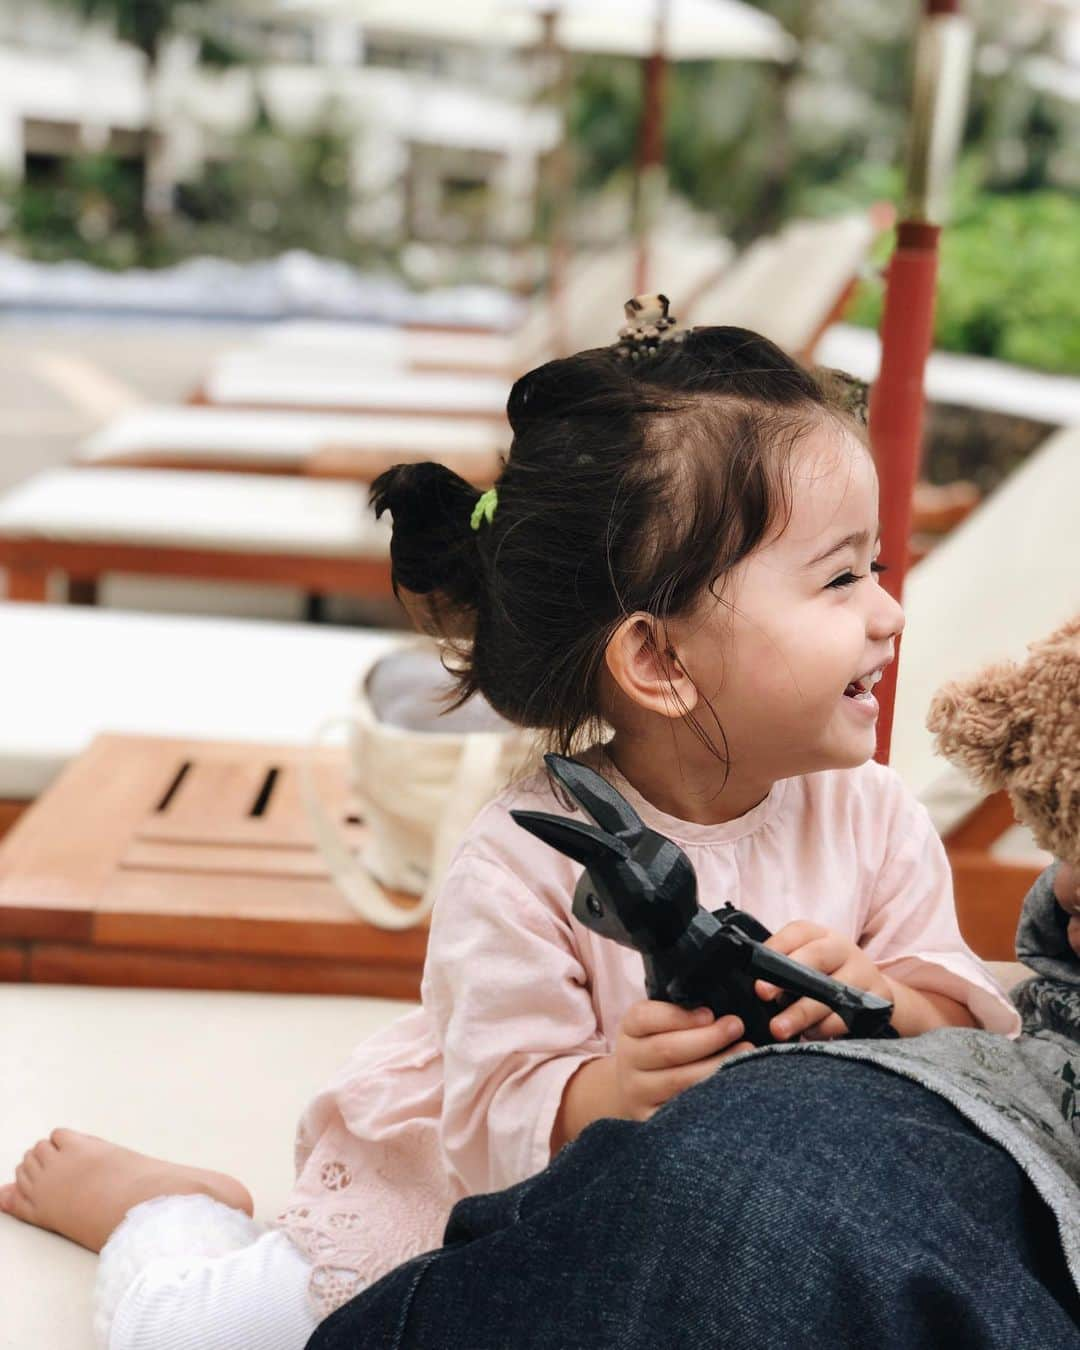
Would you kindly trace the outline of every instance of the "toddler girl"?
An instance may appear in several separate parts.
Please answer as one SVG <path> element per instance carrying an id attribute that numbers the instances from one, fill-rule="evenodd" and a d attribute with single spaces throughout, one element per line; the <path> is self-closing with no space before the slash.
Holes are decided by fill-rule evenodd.
<path id="1" fill-rule="evenodd" d="M 878 481 L 859 426 L 808 372 L 756 334 L 723 327 L 621 342 L 546 365 L 516 382 L 507 408 L 515 439 L 495 492 L 484 495 L 435 463 L 395 467 L 373 485 L 375 511 L 392 513 L 394 583 L 415 620 L 455 644 L 461 698 L 480 692 L 508 720 L 546 732 L 553 749 L 581 754 L 624 794 L 646 824 L 675 840 L 690 856 L 708 909 L 730 900 L 775 931 L 769 945 L 844 982 L 890 998 L 902 1037 L 953 1024 L 1017 1033 L 1017 1015 L 958 935 L 946 856 L 926 814 L 890 770 L 872 761 L 878 710 L 872 687 L 894 657 L 903 612 L 877 581 Z M 0 1199 L 5 1211 L 101 1250 L 96 1331 L 109 1349 L 300 1350 L 319 1319 L 403 1260 L 438 1243 L 451 1206 L 462 1196 L 506 1187 L 543 1169 L 555 1152 L 601 1116 L 642 1120 L 748 1047 L 739 1019 L 645 1000 L 641 957 L 584 929 L 570 914 L 578 867 L 513 824 L 510 807 L 572 813 L 540 774 L 514 785 L 479 815 L 460 846 L 434 911 L 420 1008 L 367 1042 L 306 1112 L 298 1131 L 296 1191 L 272 1229 L 254 1225 L 248 1193 L 232 1178 L 172 1166 L 63 1129 L 33 1148 Z M 844 1026 L 821 1005 L 802 998 L 771 1021 L 776 1037 L 834 1038 Z"/>

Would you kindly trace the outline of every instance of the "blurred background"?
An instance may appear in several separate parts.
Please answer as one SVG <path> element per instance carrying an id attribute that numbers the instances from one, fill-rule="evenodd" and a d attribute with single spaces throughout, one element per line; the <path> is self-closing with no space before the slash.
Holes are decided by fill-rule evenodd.
<path id="1" fill-rule="evenodd" d="M 652 5 L 626 0 L 558 27 L 535 0 L 461 0 L 454 6 L 380 0 L 32 0 L 0 0 L 0 490 L 71 458 L 86 440 L 132 407 L 181 403 L 202 386 L 213 363 L 277 321 L 428 323 L 510 332 L 561 275 L 570 325 L 591 292 L 573 280 L 647 230 L 676 258 L 681 240 L 714 247 L 714 271 L 795 222 L 837 219 L 900 200 L 918 6 L 910 0 L 696 0 L 716 21 L 696 31 L 692 14 L 670 12 L 666 69 L 645 58 Z M 947 365 L 932 398 L 925 477 L 944 484 L 963 477 L 987 492 L 1055 426 L 1080 414 L 1080 7 L 1068 0 L 973 0 L 965 8 L 975 26 L 974 68 L 949 221 L 942 240 L 934 345 L 943 357 L 991 359 L 998 367 Z M 890 230 L 877 229 L 817 357 L 871 375 Z M 220 588 L 176 603 L 288 618 L 302 596 Z M 597 341 L 612 341 L 622 317 L 617 304 L 597 317 Z M 160 581 L 128 602 L 169 606 L 169 583 Z M 680 295 L 679 279 L 659 275 L 659 244 L 648 279 Z M 106 587 L 102 603 L 123 603 L 124 582 Z M 693 320 L 725 321 L 714 309 Z"/>

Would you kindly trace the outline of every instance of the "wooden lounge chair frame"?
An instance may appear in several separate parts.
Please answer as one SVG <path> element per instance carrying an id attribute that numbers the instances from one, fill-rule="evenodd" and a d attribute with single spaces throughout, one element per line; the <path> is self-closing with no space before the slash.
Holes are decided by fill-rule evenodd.
<path id="1" fill-rule="evenodd" d="M 112 542 L 90 543 L 22 536 L 0 537 L 0 565 L 8 570 L 8 599 L 41 603 L 47 601 L 49 573 L 63 572 L 83 603 L 93 603 L 96 584 L 106 574 L 119 573 L 236 581 L 297 587 L 312 594 L 350 594 L 382 599 L 393 595 L 389 558 L 349 557 L 164 547 Z"/>

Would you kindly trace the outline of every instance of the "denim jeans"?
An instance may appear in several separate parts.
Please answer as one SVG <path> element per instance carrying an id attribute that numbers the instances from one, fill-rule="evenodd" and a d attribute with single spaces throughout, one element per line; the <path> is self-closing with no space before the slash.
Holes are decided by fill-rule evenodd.
<path id="1" fill-rule="evenodd" d="M 646 1124 L 609 1120 L 594 1123 L 540 1174 L 503 1192 L 466 1199 L 454 1208 L 441 1249 L 407 1262 L 337 1311 L 317 1329 L 306 1350 L 701 1350 L 709 1347 L 769 1350 L 859 1346 L 860 1350 L 1011 1350 L 1080 1347 L 1080 1303 L 1060 1250 L 1053 1216 L 1009 1154 L 980 1134 L 948 1103 L 916 1083 L 868 1064 L 819 1056 L 768 1056 L 734 1064 L 670 1102 Z"/>

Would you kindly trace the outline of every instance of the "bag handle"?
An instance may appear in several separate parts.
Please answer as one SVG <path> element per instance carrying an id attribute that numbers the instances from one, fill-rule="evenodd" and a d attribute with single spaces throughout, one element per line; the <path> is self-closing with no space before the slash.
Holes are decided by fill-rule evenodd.
<path id="1" fill-rule="evenodd" d="M 505 737 L 498 733 L 472 732 L 465 737 L 460 760 L 448 797 L 448 804 L 441 817 L 435 834 L 429 878 L 420 902 L 421 907 L 430 912 L 452 856 L 472 820 L 491 798 L 496 789 L 499 766 Z"/>
<path id="2" fill-rule="evenodd" d="M 357 914 L 371 924 L 384 929 L 403 930 L 420 924 L 430 912 L 431 905 L 403 909 L 391 902 L 360 861 L 352 854 L 335 822 L 331 818 L 319 796 L 314 777 L 313 751 L 321 747 L 330 733 L 343 726 L 348 730 L 352 720 L 347 714 L 325 720 L 316 730 L 309 753 L 301 760 L 299 777 L 302 801 L 318 846 L 335 882 Z"/>
<path id="3" fill-rule="evenodd" d="M 449 861 L 469 823 L 491 796 L 501 756 L 502 738 L 498 733 L 470 733 L 465 739 L 460 760 L 448 797 L 450 804 L 443 812 L 435 836 L 428 882 L 418 904 L 405 910 L 391 902 L 360 861 L 351 852 L 319 796 L 314 777 L 314 755 L 310 753 L 299 762 L 301 798 L 317 843 L 337 885 L 358 915 L 376 927 L 401 931 L 421 924 L 431 912 Z M 351 729 L 352 717 L 343 714 L 324 721 L 316 730 L 310 750 L 320 749 L 329 734 L 341 727 Z"/>

